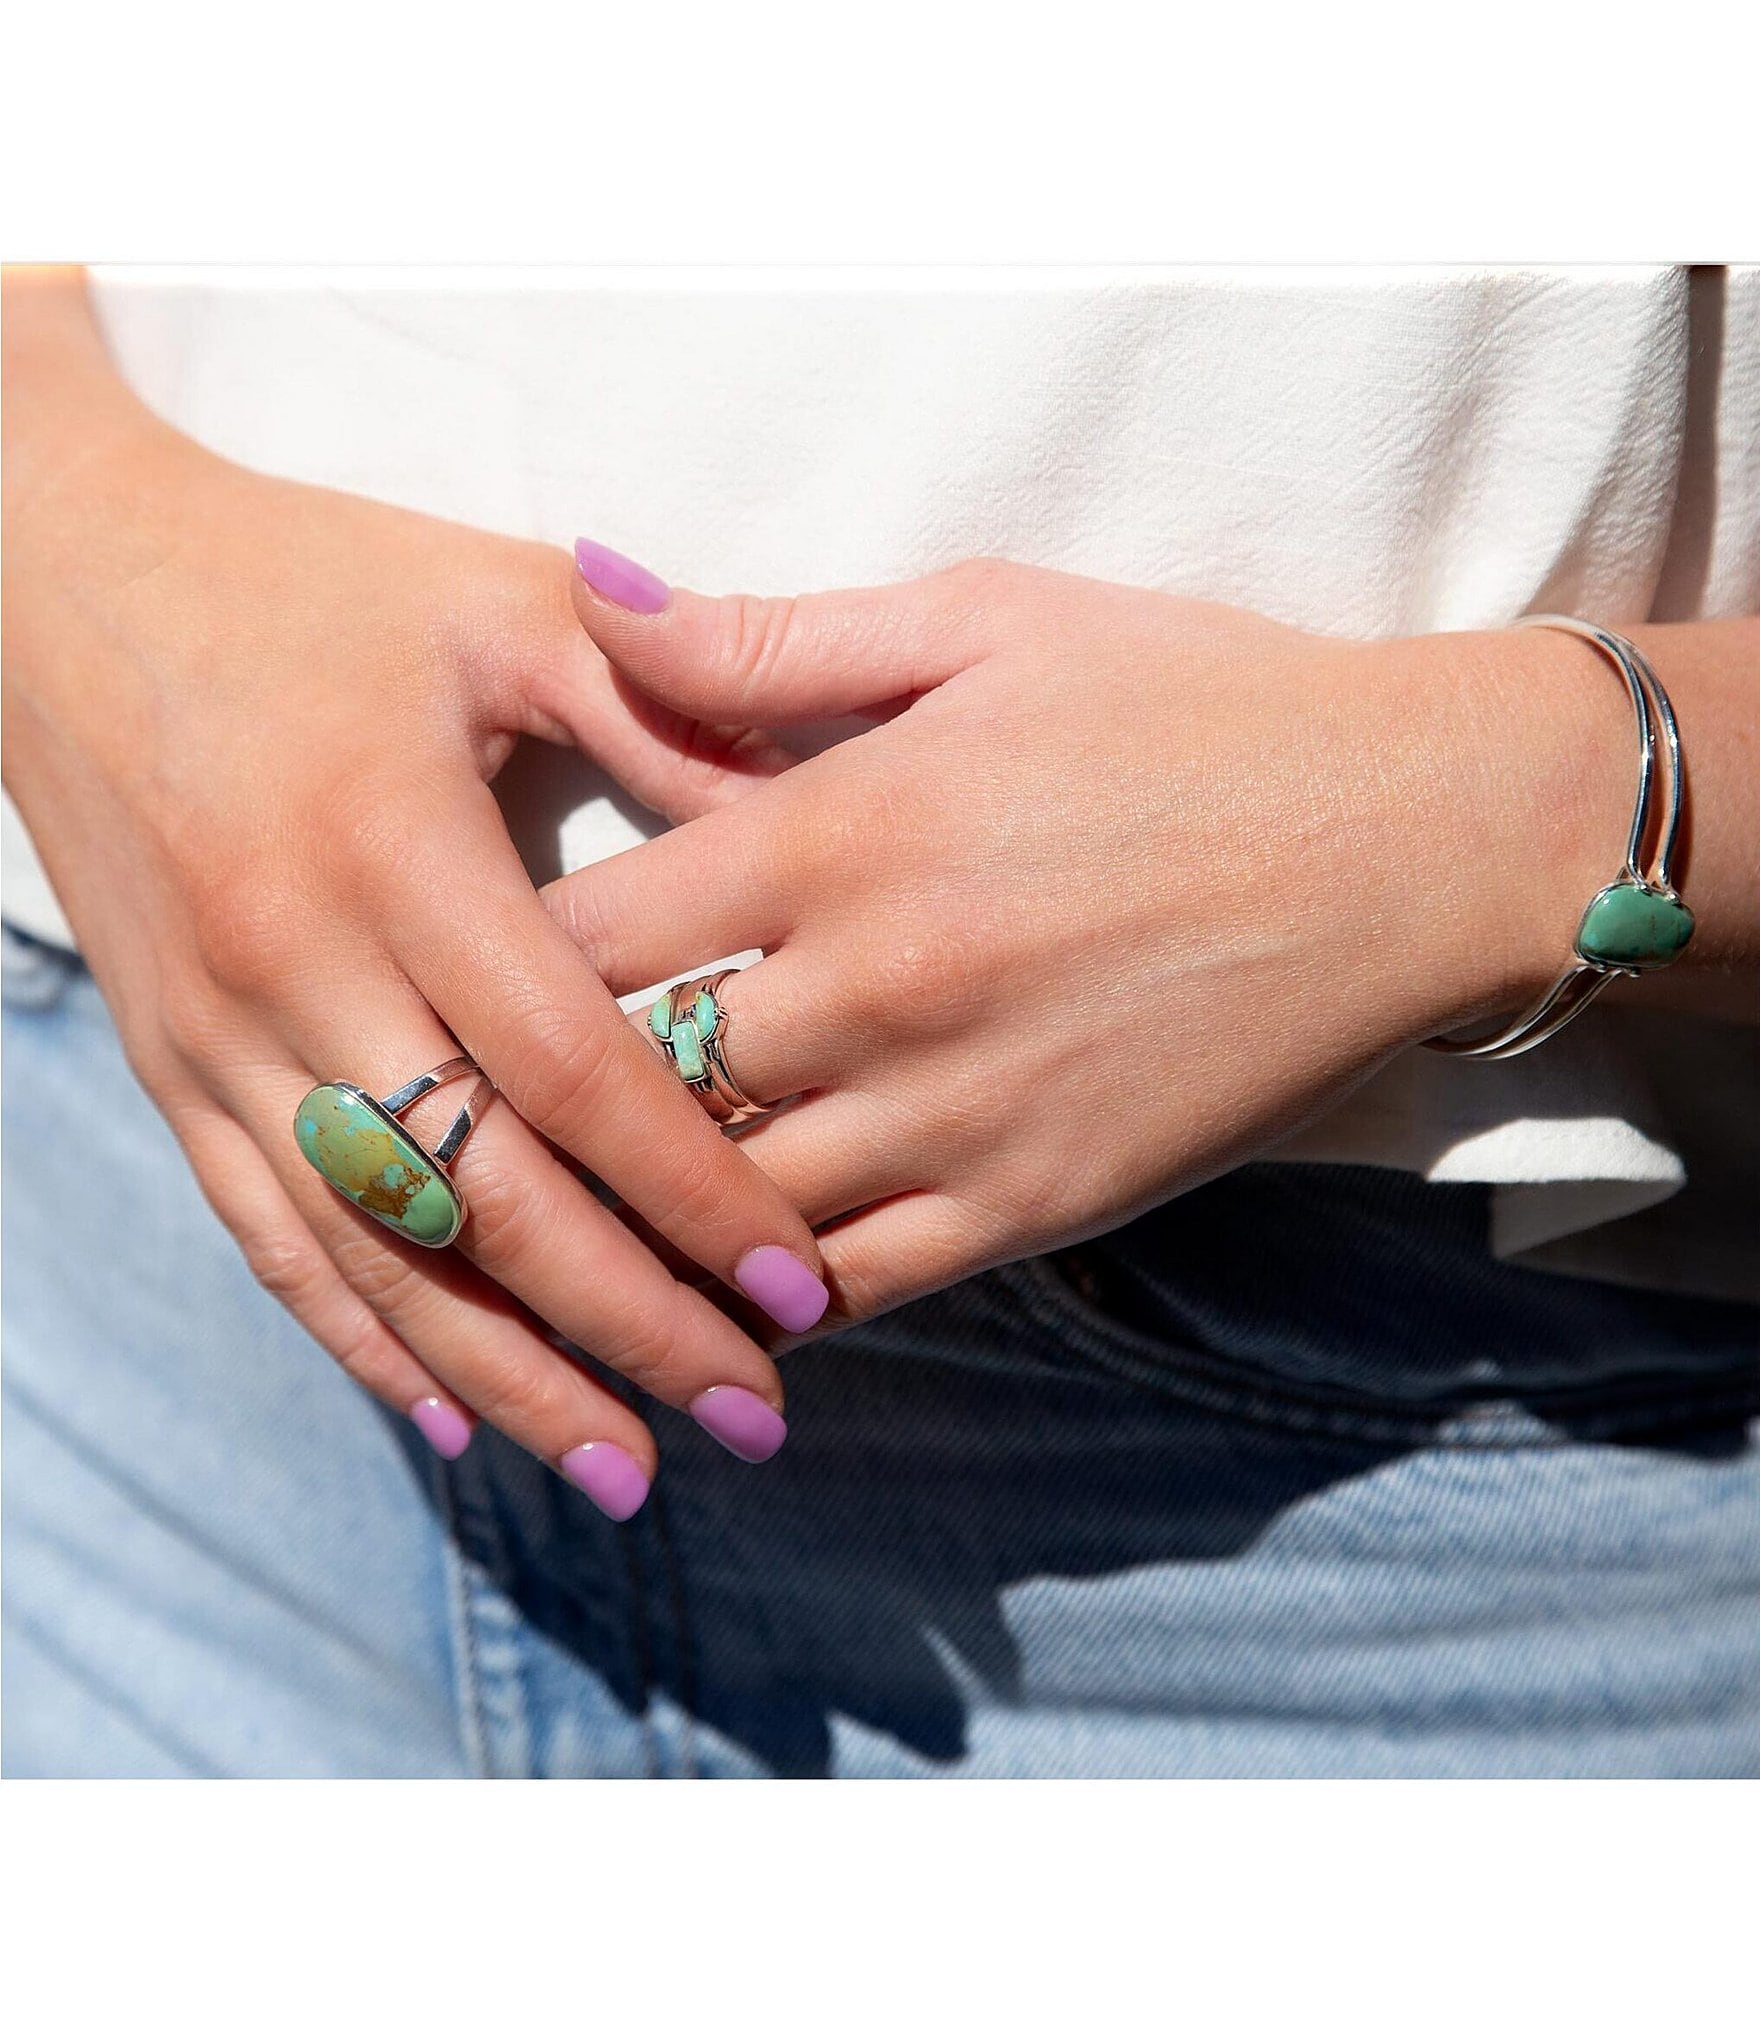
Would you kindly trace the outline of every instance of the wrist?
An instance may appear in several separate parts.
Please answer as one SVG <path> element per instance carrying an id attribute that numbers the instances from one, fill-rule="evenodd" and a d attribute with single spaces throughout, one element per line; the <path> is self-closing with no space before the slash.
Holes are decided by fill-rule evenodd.
<path id="1" fill-rule="evenodd" d="M 61 449 L 27 478 L 15 466 L 9 400 L 4 521 L 3 663 L 8 724 L 7 786 L 23 802 L 26 784 L 57 749 L 82 749 L 96 731 L 107 741 L 129 722 L 121 707 L 128 688 L 156 656 L 139 645 L 142 632 L 159 631 L 162 652 L 187 605 L 166 594 L 154 571 L 182 549 L 196 526 L 236 516 L 228 481 L 244 475 L 138 407 L 96 420 L 89 435 Z M 50 444 L 44 437 L 30 455 L 32 466 Z M 35 738 L 54 733 L 47 747 Z"/>
<path id="2" fill-rule="evenodd" d="M 1416 759 L 1417 811 L 1401 832 L 1413 840 L 1400 863 L 1423 979 L 1419 1031 L 1437 1032 L 1530 1003 L 1565 969 L 1584 907 L 1617 874 L 1635 790 L 1636 746 L 1630 707 L 1617 680 L 1590 646 L 1556 631 L 1510 628 L 1396 640 L 1372 649 L 1380 678 L 1382 723 Z"/>
<path id="3" fill-rule="evenodd" d="M 180 533 L 227 478 L 244 474 L 155 416 L 123 390 L 124 402 L 114 403 L 95 391 L 93 405 L 77 412 L 77 427 L 67 426 L 68 410 L 59 399 L 15 405 L 9 389 L 8 434 L 0 512 L 6 533 L 8 638 L 13 636 L 11 608 L 47 614 L 71 592 L 98 593 L 136 579 L 175 547 Z M 20 411 L 31 417 L 30 428 L 14 440 L 11 424 Z"/>
<path id="4" fill-rule="evenodd" d="M 4 368 L 6 415 L 4 455 L 0 462 L 1 509 L 11 532 L 45 489 L 53 489 L 67 472 L 157 422 L 119 376 L 96 329 L 79 271 L 51 270 L 7 270 L 4 281 Z"/>

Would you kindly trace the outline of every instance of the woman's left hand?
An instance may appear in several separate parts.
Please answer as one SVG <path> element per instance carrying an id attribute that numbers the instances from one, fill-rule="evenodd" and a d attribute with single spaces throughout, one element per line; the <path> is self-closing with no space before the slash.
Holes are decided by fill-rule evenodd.
<path id="1" fill-rule="evenodd" d="M 741 1144 L 821 1233 L 836 1328 L 996 1264 L 1096 1234 L 1263 1149 L 1409 1042 L 1526 998 L 1558 970 L 1581 904 L 1601 882 L 1629 800 L 1629 715 L 1585 648 L 1550 632 L 1464 634 L 1363 644 L 1309 634 L 1242 611 L 983 560 L 911 585 L 774 602 L 647 589 L 645 613 L 579 586 L 582 622 L 622 675 L 666 706 L 709 720 L 779 726 L 863 709 L 886 719 L 726 808 L 548 887 L 546 902 L 618 993 L 756 946 L 766 958 L 725 986 L 727 1058 L 752 1097 L 799 1100 L 744 1134 Z"/>

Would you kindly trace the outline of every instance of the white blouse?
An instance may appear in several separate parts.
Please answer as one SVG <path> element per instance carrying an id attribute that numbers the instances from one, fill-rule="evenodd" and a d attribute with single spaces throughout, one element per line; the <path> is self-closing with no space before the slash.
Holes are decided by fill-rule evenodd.
<path id="1" fill-rule="evenodd" d="M 1614 623 L 1760 610 L 1760 270 L 1408 270 L 296 272 L 99 271 L 98 312 L 122 371 L 152 406 L 195 438 L 246 464 L 562 545 L 590 533 L 691 587 L 783 591 L 910 577 L 980 551 L 1241 604 L 1304 626 L 1363 636 L 1494 626 L 1536 607 Z M 1528 1058 L 1482 1067 L 1408 1053 L 1281 1152 L 1494 1184 L 1493 1250 L 1574 1272 L 1724 1294 L 1760 1295 L 1755 1223 L 1760 1147 L 1760 1033 L 1621 1011 L 1613 1000 Z M 655 828 L 588 766 L 554 753 L 515 761 L 503 795 L 537 878 L 607 855 Z M 71 940 L 10 802 L 3 818 L 6 915 L 46 939 Z"/>

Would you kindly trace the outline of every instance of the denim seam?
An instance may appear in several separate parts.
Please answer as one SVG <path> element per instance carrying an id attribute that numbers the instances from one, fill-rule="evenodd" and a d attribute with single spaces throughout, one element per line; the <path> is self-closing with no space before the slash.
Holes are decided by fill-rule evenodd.
<path id="1" fill-rule="evenodd" d="M 474 1776 L 490 1777 L 489 1732 L 483 1702 L 477 1621 L 468 1563 L 463 1552 L 455 1477 L 453 1467 L 437 1460 L 433 1474 L 434 1491 L 444 1531 L 442 1541 L 458 1691 L 458 1711 L 468 1763 Z"/>
<path id="2" fill-rule="evenodd" d="M 661 1569 L 666 1581 L 678 1661 L 678 1700 L 682 1725 L 678 1745 L 679 1768 L 685 1778 L 697 1778 L 699 1772 L 694 1730 L 697 1704 L 696 1663 L 683 1571 L 671 1532 L 670 1517 L 662 1495 L 656 1494 L 649 1505 Z"/>
<path id="3" fill-rule="evenodd" d="M 1527 1425 L 1572 1420 L 1602 1429 L 1610 1440 L 1631 1433 L 1693 1429 L 1713 1420 L 1760 1415 L 1760 1373 L 1683 1392 L 1651 1387 L 1628 1396 L 1513 1390 L 1503 1395 L 1438 1399 L 1421 1407 L 1379 1402 L 1350 1393 L 1254 1380 L 1193 1349 L 1175 1347 L 1120 1325 L 1086 1304 L 1038 1260 L 1013 1263 L 993 1273 L 1033 1322 L 1106 1371 L 1158 1394 L 1269 1428 L 1368 1442 L 1420 1445 L 1439 1450 L 1540 1450 L 1572 1448 L 1588 1441 L 1581 1434 L 1536 1438 Z M 1480 1435 L 1438 1437 L 1439 1425 L 1476 1422 Z"/>
<path id="4" fill-rule="evenodd" d="M 511 1592 L 517 1570 L 508 1546 L 491 1457 L 473 1454 L 445 1466 L 449 1541 L 458 1554 L 459 1589 L 468 1624 L 471 1697 L 487 1777 L 530 1776 L 538 1762 L 530 1689 L 530 1640 L 526 1621 Z"/>
<path id="5" fill-rule="evenodd" d="M 656 1780 L 663 1776 L 660 1752 L 660 1740 L 653 1709 L 657 1670 L 652 1643 L 650 1615 L 644 1588 L 643 1570 L 637 1552 L 636 1533 L 621 1525 L 613 1532 L 624 1557 L 630 1612 L 630 1643 L 635 1660 L 641 1699 L 641 1733 L 646 1777 Z"/>

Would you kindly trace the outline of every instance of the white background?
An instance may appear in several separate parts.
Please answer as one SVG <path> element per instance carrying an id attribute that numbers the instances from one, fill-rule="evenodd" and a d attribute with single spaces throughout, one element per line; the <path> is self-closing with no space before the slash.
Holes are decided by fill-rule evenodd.
<path id="1" fill-rule="evenodd" d="M 394 5 L 34 5 L 11 10 L 0 65 L 0 252 L 13 260 L 612 261 L 1721 260 L 1757 254 L 1753 29 L 1713 6 L 1238 7 L 881 5 Z M 1753 2029 L 1755 1801 L 1751 1786 L 785 1786 L 687 1791 L 598 1786 L 10 1786 L 4 1789 L 1 2011 L 30 2040 L 138 2029 L 191 2036 L 477 2033 L 923 2035 L 1298 2034 L 1700 2036 Z"/>

